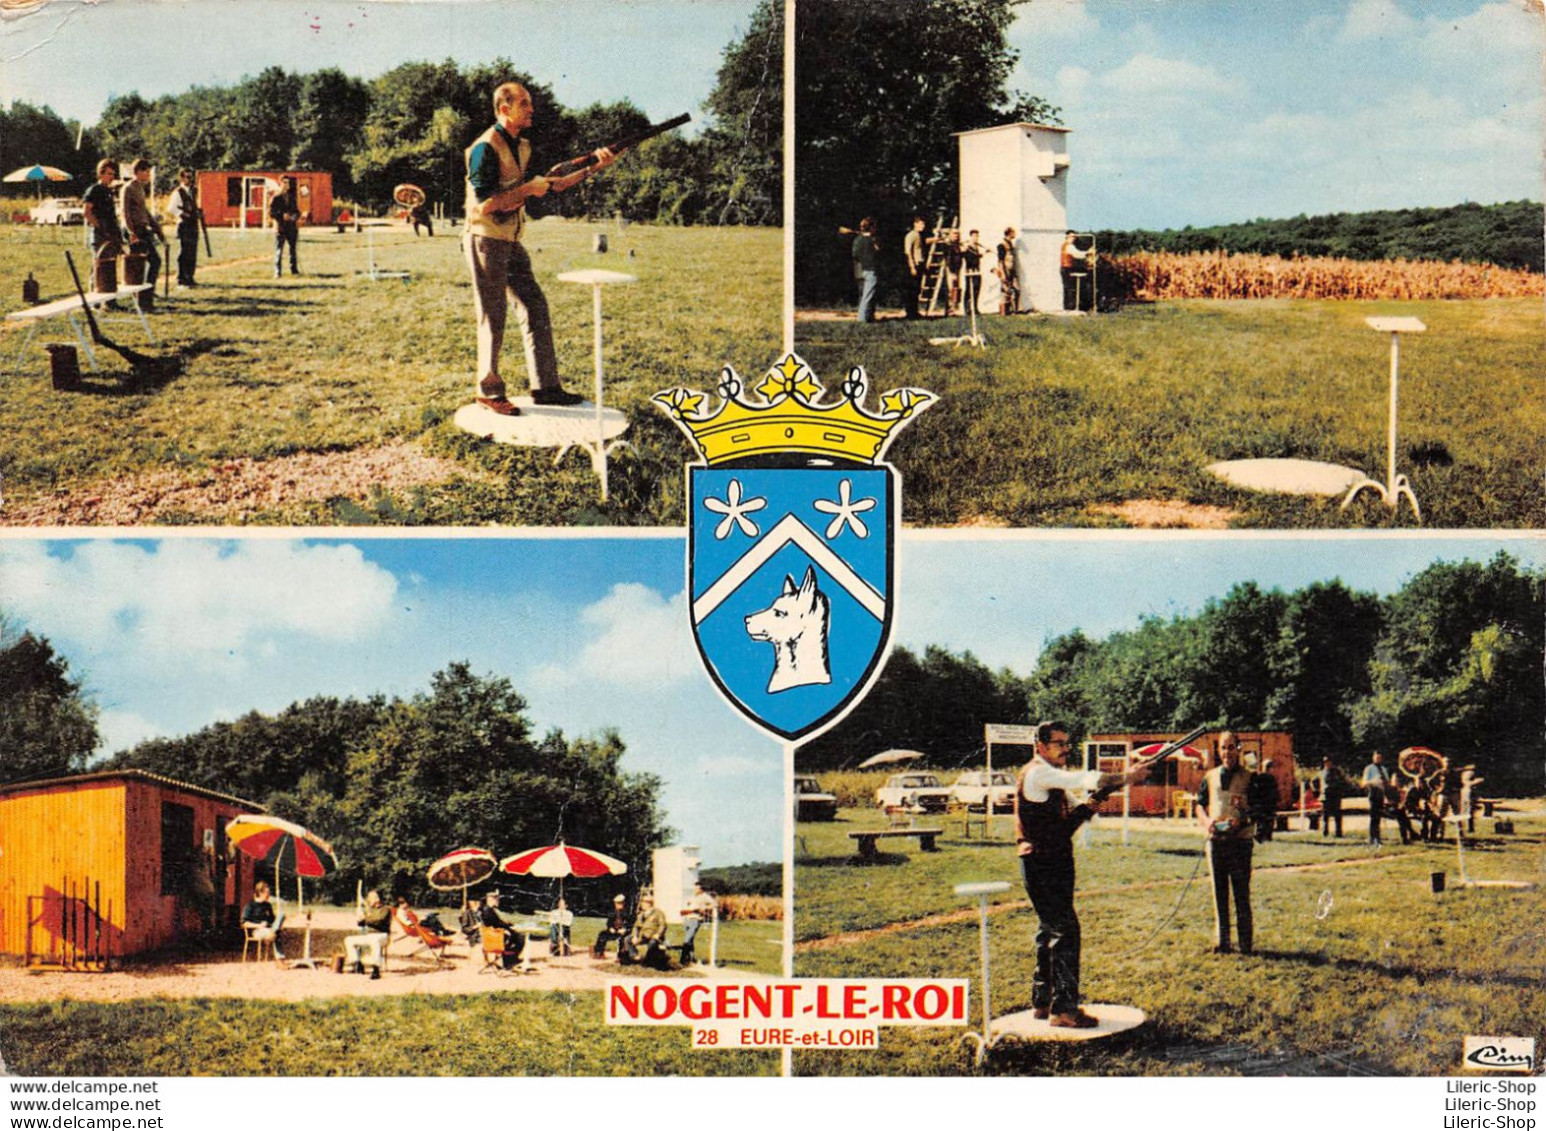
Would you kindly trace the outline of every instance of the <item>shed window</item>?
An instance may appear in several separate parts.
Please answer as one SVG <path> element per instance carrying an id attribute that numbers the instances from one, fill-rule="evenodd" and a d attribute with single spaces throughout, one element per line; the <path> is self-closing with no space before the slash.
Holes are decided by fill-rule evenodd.
<path id="1" fill-rule="evenodd" d="M 243 178 L 236 176 L 226 178 L 227 196 L 226 205 L 231 208 L 240 208 L 243 204 Z"/>
<path id="2" fill-rule="evenodd" d="M 198 851 L 194 836 L 194 810 L 190 807 L 170 802 L 163 802 L 161 821 L 161 895 L 177 895 L 186 891 L 189 869 L 198 863 Z"/>

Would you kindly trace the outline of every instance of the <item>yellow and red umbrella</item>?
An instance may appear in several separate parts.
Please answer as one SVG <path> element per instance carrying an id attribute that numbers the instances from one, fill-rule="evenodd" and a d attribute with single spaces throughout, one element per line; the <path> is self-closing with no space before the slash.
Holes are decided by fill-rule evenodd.
<path id="1" fill-rule="evenodd" d="M 303 877 L 319 878 L 335 870 L 337 866 L 334 850 L 325 840 L 301 826 L 269 815 L 243 814 L 231 820 L 226 827 L 227 836 L 239 850 L 274 869 L 276 880 L 281 871 L 293 872 L 297 879 L 297 901 L 301 903 L 301 882 Z"/>
<path id="2" fill-rule="evenodd" d="M 427 879 L 433 889 L 447 891 L 461 889 L 466 903 L 466 891 L 469 886 L 480 882 L 493 873 L 496 867 L 495 857 L 487 850 L 475 847 L 465 847 L 453 851 L 436 860 L 428 869 Z"/>
<path id="3" fill-rule="evenodd" d="M 1427 780 L 1448 766 L 1447 758 L 1433 749 L 1421 746 L 1413 746 L 1404 749 L 1397 755 L 1396 762 L 1401 771 L 1409 777 L 1414 779 Z"/>

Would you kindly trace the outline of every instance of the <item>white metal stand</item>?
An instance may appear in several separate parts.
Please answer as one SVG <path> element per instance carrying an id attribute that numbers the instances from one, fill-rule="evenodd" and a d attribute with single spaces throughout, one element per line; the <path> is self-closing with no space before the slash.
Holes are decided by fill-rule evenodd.
<path id="1" fill-rule="evenodd" d="M 1425 324 L 1415 317 L 1369 317 L 1364 320 L 1373 330 L 1389 333 L 1391 342 L 1388 408 L 1388 441 L 1387 482 L 1383 484 L 1366 476 L 1353 484 L 1342 504 L 1343 510 L 1365 489 L 1377 491 L 1387 506 L 1399 510 L 1401 497 L 1405 497 L 1410 504 L 1418 521 L 1422 522 L 1420 509 L 1407 477 L 1396 474 L 1399 337 L 1400 333 L 1419 333 L 1425 331 Z"/>
<path id="2" fill-rule="evenodd" d="M 602 502 L 607 501 L 609 493 L 607 459 L 610 453 L 620 447 L 631 446 L 624 440 L 607 440 L 603 417 L 603 354 L 602 289 L 604 285 L 636 282 L 638 277 L 601 268 L 560 273 L 557 278 L 561 281 L 591 286 L 593 291 L 593 313 L 595 437 L 573 440 L 561 448 L 555 460 L 555 467 L 573 446 L 582 447 L 589 455 L 594 469 L 600 481 Z"/>
<path id="3" fill-rule="evenodd" d="M 970 333 L 953 337 L 945 337 L 929 338 L 930 344 L 938 345 L 951 344 L 958 346 L 966 345 L 984 349 L 987 343 L 985 337 L 979 332 L 977 304 L 973 301 L 966 304 L 970 307 Z"/>
<path id="4" fill-rule="evenodd" d="M 1492 887 L 1516 890 L 1528 890 L 1534 888 L 1534 882 L 1509 880 L 1473 880 L 1468 877 L 1466 872 L 1464 850 L 1466 815 L 1456 814 L 1445 819 L 1455 823 L 1456 839 L 1460 878 L 1460 887 Z"/>
<path id="5" fill-rule="evenodd" d="M 989 897 L 1009 891 L 1012 884 L 1002 881 L 956 884 L 953 891 L 958 895 L 977 898 L 979 903 L 980 928 L 981 989 L 983 1025 L 982 1033 L 968 1032 L 963 1039 L 973 1040 L 977 1044 L 976 1063 L 982 1065 L 994 1041 L 991 1031 L 991 1016 L 989 969 L 988 910 Z M 991 778 L 988 805 L 991 810 Z"/>
<path id="6" fill-rule="evenodd" d="M 366 227 L 369 264 L 368 269 L 358 273 L 362 278 L 367 278 L 373 282 L 385 279 L 400 279 L 406 282 L 411 277 L 411 273 L 406 271 L 391 271 L 378 267 L 374 258 L 374 246 L 373 241 L 374 227 Z"/>

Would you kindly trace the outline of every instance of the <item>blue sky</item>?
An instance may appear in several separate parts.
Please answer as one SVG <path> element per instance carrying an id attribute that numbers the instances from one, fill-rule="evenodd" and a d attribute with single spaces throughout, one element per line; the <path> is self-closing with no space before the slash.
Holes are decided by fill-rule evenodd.
<path id="1" fill-rule="evenodd" d="M 227 85 L 272 65 L 303 73 L 331 66 L 366 79 L 403 62 L 452 58 L 465 65 L 505 57 L 543 82 L 570 108 L 628 98 L 655 121 L 690 111 L 701 125 L 700 105 L 713 86 L 722 50 L 746 30 L 754 0 L 415 0 L 47 0 L 39 11 L 0 23 L 0 100 L 48 104 L 62 116 L 94 124 L 111 95 L 137 92 L 148 98 L 201 86 Z"/>
<path id="2" fill-rule="evenodd" d="M 1020 7 L 1010 39 L 1022 56 L 1009 84 L 1061 106 L 1070 137 L 1069 223 L 1080 228 L 1163 228 L 1343 211 L 1543 199 L 1542 138 L 1546 131 L 1542 91 L 1543 21 L 1538 0 L 1296 0 L 1285 4 L 1248 0 L 1034 0 Z"/>
<path id="3" fill-rule="evenodd" d="M 409 695 L 427 688 L 430 675 L 456 660 L 509 679 L 526 698 L 539 732 L 555 726 L 574 736 L 617 726 L 628 745 L 627 768 L 661 775 L 669 820 L 711 865 L 781 858 L 782 752 L 723 702 L 702 670 L 687 627 L 683 538 L 669 531 L 632 537 L 466 537 L 306 539 L 283 537 L 50 540 L 0 537 L 0 611 L 55 643 L 101 708 L 109 749 L 157 734 L 176 735 L 253 710 L 272 712 L 312 695 Z M 1193 612 L 1240 580 L 1287 589 L 1338 576 L 1354 588 L 1387 594 L 1434 560 L 1488 559 L 1501 547 L 1537 567 L 1546 561 L 1546 541 L 1538 536 L 1243 536 L 1027 533 L 995 539 L 909 532 L 898 551 L 901 596 L 895 640 L 917 650 L 934 643 L 1028 674 L 1045 640 L 1077 627 L 1094 636 L 1133 626 L 1141 615 Z"/>

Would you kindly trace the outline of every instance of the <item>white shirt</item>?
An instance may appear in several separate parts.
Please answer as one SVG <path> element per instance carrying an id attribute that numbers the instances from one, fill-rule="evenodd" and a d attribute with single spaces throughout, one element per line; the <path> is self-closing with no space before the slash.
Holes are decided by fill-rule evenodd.
<path id="1" fill-rule="evenodd" d="M 1022 779 L 1021 795 L 1027 802 L 1042 803 L 1048 801 L 1048 791 L 1053 789 L 1089 791 L 1099 787 L 1102 775 L 1100 771 L 1073 770 L 1055 767 L 1038 755 L 1027 764 Z"/>

